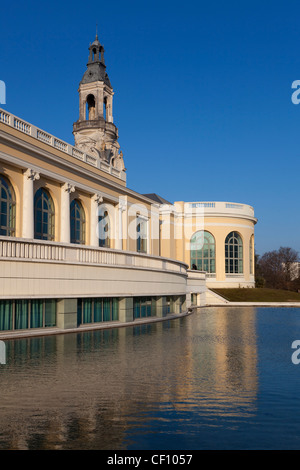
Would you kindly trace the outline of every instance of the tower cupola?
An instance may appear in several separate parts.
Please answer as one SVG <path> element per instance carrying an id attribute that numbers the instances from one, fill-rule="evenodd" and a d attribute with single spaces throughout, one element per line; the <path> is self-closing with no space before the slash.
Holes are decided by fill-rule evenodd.
<path id="1" fill-rule="evenodd" d="M 110 81 L 106 72 L 106 67 L 104 57 L 104 47 L 100 43 L 98 39 L 98 34 L 93 43 L 89 47 L 89 56 L 87 65 L 87 69 L 82 78 L 81 83 L 89 83 L 97 81 L 101 81 L 105 82 L 107 86 L 111 87 Z"/>
<path id="2" fill-rule="evenodd" d="M 89 46 L 89 56 L 86 70 L 79 85 L 79 118 L 73 125 L 73 133 L 75 140 L 75 146 L 85 152 L 93 155 L 113 166 L 121 170 L 124 170 L 123 154 L 119 152 L 118 134 L 118 130 L 113 122 L 113 97 L 114 93 L 106 71 L 106 67 L 104 59 L 104 48 L 101 44 L 96 33 L 95 41 Z"/>

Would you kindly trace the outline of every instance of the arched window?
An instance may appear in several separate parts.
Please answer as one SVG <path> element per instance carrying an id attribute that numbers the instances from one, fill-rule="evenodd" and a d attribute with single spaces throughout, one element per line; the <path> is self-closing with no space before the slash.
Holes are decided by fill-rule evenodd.
<path id="1" fill-rule="evenodd" d="M 53 201 L 50 195 L 46 189 L 40 187 L 35 194 L 34 203 L 34 236 L 36 239 L 49 240 L 54 240 L 54 218 L 55 214 Z"/>
<path id="2" fill-rule="evenodd" d="M 137 251 L 143 253 L 147 253 L 147 220 L 139 217 L 137 219 L 137 229 L 136 227 L 137 233 Z"/>
<path id="3" fill-rule="evenodd" d="M 225 242 L 225 273 L 232 274 L 238 274 L 243 273 L 243 244 L 241 236 L 238 232 L 233 231 L 227 235 Z"/>
<path id="4" fill-rule="evenodd" d="M 70 239 L 71 243 L 81 244 L 85 244 L 85 214 L 82 205 L 78 200 L 74 199 L 70 205 Z"/>
<path id="5" fill-rule="evenodd" d="M 104 211 L 103 215 L 100 215 L 99 218 L 98 231 L 99 229 L 99 247 L 104 247 L 109 248 L 110 246 L 110 219 L 107 211 Z"/>
<path id="6" fill-rule="evenodd" d="M 254 274 L 254 237 L 252 234 L 250 238 L 249 249 L 249 258 L 250 270 L 250 274 Z"/>
<path id="7" fill-rule="evenodd" d="M 103 116 L 106 121 L 107 113 L 107 98 L 104 98 L 103 103 Z"/>
<path id="8" fill-rule="evenodd" d="M 216 273 L 215 258 L 215 240 L 212 234 L 206 231 L 199 231 L 194 234 L 191 239 L 190 248 L 191 262 L 191 266 L 196 265 L 197 269 L 201 271 L 205 271 L 209 273 Z"/>
<path id="9" fill-rule="evenodd" d="M 15 211 L 16 205 L 15 198 L 15 194 L 12 186 L 7 178 L 1 175 L 0 176 L 0 235 L 7 236 L 15 236 Z"/>
<path id="10" fill-rule="evenodd" d="M 87 96 L 86 105 L 86 120 L 94 120 L 95 118 L 95 110 L 96 108 L 95 99 L 94 95 L 91 94 Z"/>

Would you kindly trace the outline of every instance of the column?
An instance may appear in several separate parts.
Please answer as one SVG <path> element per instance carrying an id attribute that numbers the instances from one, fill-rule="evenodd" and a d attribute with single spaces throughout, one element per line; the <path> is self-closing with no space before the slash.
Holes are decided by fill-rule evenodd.
<path id="1" fill-rule="evenodd" d="M 61 299 L 57 301 L 57 327 L 62 329 L 75 328 L 77 327 L 77 299 Z"/>
<path id="2" fill-rule="evenodd" d="M 165 316 L 166 301 L 166 297 L 164 296 L 162 297 L 158 297 L 156 300 L 156 316 L 161 318 Z"/>
<path id="3" fill-rule="evenodd" d="M 99 247 L 99 241 L 97 229 L 99 215 L 98 214 L 98 208 L 99 204 L 103 202 L 103 197 L 102 197 L 98 194 L 94 194 L 91 199 L 91 204 L 90 225 L 90 245 L 95 247 Z"/>
<path id="4" fill-rule="evenodd" d="M 177 314 L 181 313 L 181 296 L 179 296 L 175 299 L 174 300 L 174 311 L 173 313 Z"/>
<path id="5" fill-rule="evenodd" d="M 107 103 L 106 120 L 108 122 L 113 123 L 112 103 L 112 97 L 113 96 L 109 95 L 107 97 Z"/>
<path id="6" fill-rule="evenodd" d="M 119 301 L 119 321 L 122 322 L 129 322 L 133 321 L 133 298 L 131 297 L 127 297 L 125 298 L 120 298 Z"/>
<path id="7" fill-rule="evenodd" d="M 70 243 L 70 193 L 75 191 L 75 187 L 68 183 L 65 183 L 61 188 L 61 230 L 60 241 L 66 243 Z"/>
<path id="8" fill-rule="evenodd" d="M 34 238 L 34 181 L 40 179 L 40 175 L 35 171 L 31 169 L 27 169 L 23 175 L 23 209 L 22 232 L 22 237 L 32 239 Z"/>
<path id="9" fill-rule="evenodd" d="M 116 227 L 115 248 L 121 250 L 123 249 L 123 213 L 126 209 L 126 202 L 121 198 L 119 198 L 119 201 L 117 214 Z"/>

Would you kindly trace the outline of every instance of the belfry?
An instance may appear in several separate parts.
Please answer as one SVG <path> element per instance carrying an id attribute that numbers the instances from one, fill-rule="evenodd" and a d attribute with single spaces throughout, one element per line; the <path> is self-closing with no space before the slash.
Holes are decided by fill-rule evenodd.
<path id="1" fill-rule="evenodd" d="M 123 155 L 120 151 L 120 146 L 118 142 L 118 130 L 113 121 L 113 97 L 114 93 L 107 73 L 104 58 L 104 47 L 100 44 L 97 33 L 95 40 L 89 47 L 89 56 L 86 70 L 79 85 L 79 119 L 73 125 L 73 133 L 75 140 L 75 145 L 78 149 L 96 157 L 119 170 L 124 170 L 124 166 Z"/>

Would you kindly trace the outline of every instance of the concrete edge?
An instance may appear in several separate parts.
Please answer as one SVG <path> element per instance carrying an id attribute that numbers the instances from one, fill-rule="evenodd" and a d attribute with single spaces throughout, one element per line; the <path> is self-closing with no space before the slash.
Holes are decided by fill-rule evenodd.
<path id="1" fill-rule="evenodd" d="M 137 319 L 133 321 L 124 323 L 119 322 L 100 324 L 95 324 L 80 326 L 76 328 L 63 329 L 59 328 L 40 329 L 32 330 L 13 331 L 1 332 L 0 335 L 0 340 L 23 339 L 25 338 L 40 337 L 55 335 L 75 333 L 76 334 L 88 331 L 94 331 L 130 327 L 154 323 L 178 319 L 186 317 L 192 314 L 196 309 L 196 307 L 190 307 L 185 312 L 178 314 L 170 314 L 163 317 L 151 317 L 143 319 Z"/>
<path id="2" fill-rule="evenodd" d="M 300 308 L 300 302 L 231 302 L 227 301 L 229 302 L 224 302 L 224 304 L 217 303 L 215 304 L 212 303 L 208 304 L 202 306 L 204 307 L 248 307 L 246 306 L 252 307 L 250 306 L 257 307 L 291 307 Z"/>

